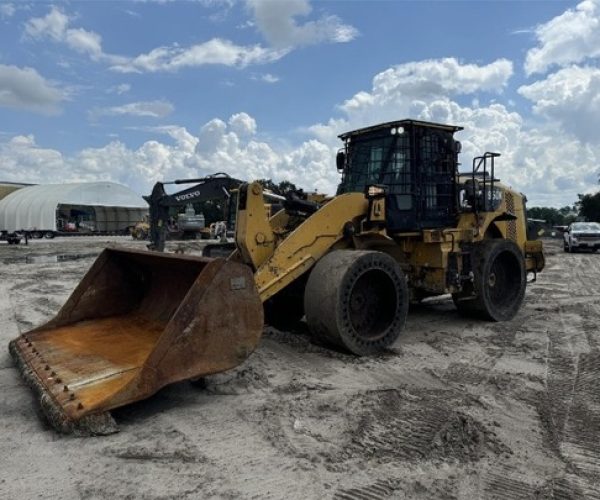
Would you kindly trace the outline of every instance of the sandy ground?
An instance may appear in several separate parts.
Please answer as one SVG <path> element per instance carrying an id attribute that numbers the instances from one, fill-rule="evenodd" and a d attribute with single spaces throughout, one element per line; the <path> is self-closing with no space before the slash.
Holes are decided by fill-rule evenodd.
<path id="1" fill-rule="evenodd" d="M 435 299 L 411 311 L 405 332 L 392 351 L 378 357 L 361 359 L 331 351 L 312 342 L 306 331 L 281 332 L 267 327 L 259 348 L 240 369 L 207 379 L 205 389 L 183 383 L 168 387 L 152 398 L 114 412 L 122 432 L 106 437 L 78 438 L 58 435 L 41 420 L 34 396 L 14 368 L 6 348 L 9 340 L 52 317 L 107 241 L 101 238 L 67 238 L 15 246 L 0 244 L 0 341 L 4 347 L 0 354 L 0 498 L 30 498 L 331 498 L 346 499 L 413 498 L 600 499 L 600 254 L 563 254 L 555 241 L 548 244 L 546 271 L 529 287 L 524 307 L 512 322 L 497 324 L 460 319 L 448 298 Z M 119 243 L 141 248 L 143 244 L 126 238 L 115 238 Z"/>

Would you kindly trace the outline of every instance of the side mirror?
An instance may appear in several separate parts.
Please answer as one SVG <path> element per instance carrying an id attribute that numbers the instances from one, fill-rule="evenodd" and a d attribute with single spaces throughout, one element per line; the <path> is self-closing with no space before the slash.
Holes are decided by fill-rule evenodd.
<path id="1" fill-rule="evenodd" d="M 339 171 L 343 171 L 346 163 L 346 155 L 344 151 L 343 150 L 339 150 L 336 156 L 336 162 L 337 170 Z"/>

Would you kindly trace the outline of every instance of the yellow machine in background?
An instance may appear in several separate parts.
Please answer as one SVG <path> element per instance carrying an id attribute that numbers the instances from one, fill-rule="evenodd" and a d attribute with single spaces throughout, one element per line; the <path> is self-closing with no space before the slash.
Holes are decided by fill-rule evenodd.
<path id="1" fill-rule="evenodd" d="M 133 239 L 138 240 L 146 240 L 148 237 L 150 229 L 150 225 L 146 217 L 143 221 L 137 222 L 131 229 L 131 235 Z"/>
<path id="2" fill-rule="evenodd" d="M 60 431 L 99 434 L 116 430 L 108 410 L 149 396 L 166 384 L 227 370 L 243 362 L 259 344 L 264 319 L 275 326 L 305 317 L 312 333 L 333 345 L 358 355 L 372 354 L 392 345 L 403 331 L 409 303 L 439 294 L 451 294 L 460 313 L 496 321 L 510 320 L 517 314 L 524 297 L 528 273 L 537 274 L 545 265 L 540 241 L 527 241 L 525 197 L 495 180 L 494 152 L 474 159 L 472 172 L 458 175 L 460 144 L 452 137 L 459 127 L 403 119 L 340 135 L 345 145 L 335 160 L 342 176 L 337 195 L 328 199 L 287 196 L 281 210 L 268 217 L 261 185 L 256 182 L 239 186 L 236 226 L 236 249 L 226 260 L 107 248 L 94 264 L 55 319 L 11 342 L 10 351 L 31 385 L 41 394 L 42 406 L 49 419 Z"/>

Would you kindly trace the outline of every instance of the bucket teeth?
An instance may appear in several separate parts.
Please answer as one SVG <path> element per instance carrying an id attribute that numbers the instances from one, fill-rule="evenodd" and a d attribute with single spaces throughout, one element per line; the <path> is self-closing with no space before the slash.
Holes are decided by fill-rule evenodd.
<path id="1" fill-rule="evenodd" d="M 52 393 L 48 391 L 36 372 L 30 365 L 30 360 L 26 359 L 27 354 L 20 349 L 21 337 L 9 343 L 9 352 L 27 384 L 31 387 L 38 398 L 43 412 L 50 424 L 59 432 L 78 436 L 105 435 L 118 432 L 118 426 L 108 411 L 92 415 L 85 415 L 75 421 L 67 415 Z M 76 407 L 79 412 L 84 409 L 82 402 L 78 402 Z M 57 386 L 49 385 L 53 389 Z"/>

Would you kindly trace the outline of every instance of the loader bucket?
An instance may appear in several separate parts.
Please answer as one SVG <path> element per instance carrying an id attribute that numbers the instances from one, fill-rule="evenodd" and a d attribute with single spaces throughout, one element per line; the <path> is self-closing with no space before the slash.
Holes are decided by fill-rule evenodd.
<path id="1" fill-rule="evenodd" d="M 43 411 L 56 430 L 81 434 L 104 434 L 117 431 L 109 410 L 146 398 L 167 384 L 225 371 L 243 362 L 256 347 L 263 329 L 263 311 L 251 270 L 245 265 L 227 260 L 110 248 L 103 251 L 54 319 L 12 341 L 9 346 L 11 354 L 26 379 L 39 394 Z"/>

